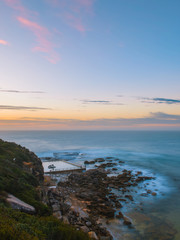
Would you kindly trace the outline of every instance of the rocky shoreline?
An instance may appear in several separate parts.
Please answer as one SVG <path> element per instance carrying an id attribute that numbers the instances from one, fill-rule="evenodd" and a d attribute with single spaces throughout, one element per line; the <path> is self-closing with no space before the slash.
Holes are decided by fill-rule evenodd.
<path id="1" fill-rule="evenodd" d="M 59 182 L 56 188 L 49 188 L 47 194 L 48 204 L 52 207 L 53 215 L 65 223 L 73 225 L 77 229 L 86 232 L 90 237 L 94 239 L 109 240 L 113 239 L 110 232 L 107 229 L 102 223 L 101 219 L 105 219 L 106 224 L 108 224 L 110 220 L 115 218 L 121 220 L 125 226 L 132 227 L 132 220 L 126 216 L 122 211 L 123 205 L 134 201 L 132 194 L 131 195 L 132 188 L 137 187 L 140 183 L 154 179 L 153 177 L 146 176 L 142 175 L 142 172 L 138 171 L 134 173 L 131 171 L 124 169 L 117 175 L 109 174 L 118 169 L 114 167 L 117 165 L 110 157 L 105 159 L 99 158 L 92 161 L 86 161 L 85 164 L 94 164 L 97 169 L 91 169 L 81 173 L 73 173 L 68 176 L 67 180 L 63 182 Z M 155 196 L 157 194 L 148 190 L 144 194 Z M 124 162 L 117 159 L 116 160 L 121 166 Z M 107 166 L 109 170 L 106 170 Z"/>

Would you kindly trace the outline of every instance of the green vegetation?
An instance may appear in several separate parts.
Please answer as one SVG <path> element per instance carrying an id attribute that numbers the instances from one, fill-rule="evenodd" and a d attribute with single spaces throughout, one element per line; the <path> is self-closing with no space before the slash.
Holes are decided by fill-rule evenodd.
<path id="1" fill-rule="evenodd" d="M 35 154 L 31 152 L 27 149 L 26 148 L 19 145 L 15 143 L 12 143 L 4 141 L 0 139 L 0 159 L 8 159 L 12 162 L 15 157 L 16 161 L 15 161 L 18 166 L 22 167 L 24 161 L 28 162 L 32 162 L 37 164 L 37 158 Z"/>
<path id="2" fill-rule="evenodd" d="M 49 214 L 51 210 L 48 210 L 48 207 L 40 202 L 40 198 L 38 193 L 35 189 L 39 184 L 39 179 L 34 176 L 30 171 L 25 171 L 23 167 L 23 162 L 27 162 L 32 163 L 35 168 L 41 168 L 40 170 L 43 171 L 38 159 L 35 155 L 25 148 L 21 147 L 21 146 L 14 143 L 5 142 L 0 139 L 0 192 L 5 191 L 12 194 L 31 205 L 34 206 L 36 210 L 40 215 L 45 214 Z"/>
<path id="3" fill-rule="evenodd" d="M 83 232 L 77 231 L 71 227 L 62 223 L 58 220 L 52 216 L 44 217 L 32 216 L 21 212 L 6 208 L 0 207 L 0 239 L 5 240 L 61 240 L 88 240 L 88 238 Z"/>
<path id="4" fill-rule="evenodd" d="M 46 205 L 41 202 L 40 195 L 36 188 L 42 184 L 43 176 L 43 169 L 40 161 L 35 154 L 17 144 L 6 142 L 0 139 L 0 239 L 5 240 L 84 240 L 89 239 L 87 235 L 63 223 L 51 215 L 51 209 Z M 35 207 L 37 215 L 32 215 L 11 209 L 6 202 L 7 193 L 10 193 L 29 204 Z M 26 166 L 32 167 L 30 169 Z"/>

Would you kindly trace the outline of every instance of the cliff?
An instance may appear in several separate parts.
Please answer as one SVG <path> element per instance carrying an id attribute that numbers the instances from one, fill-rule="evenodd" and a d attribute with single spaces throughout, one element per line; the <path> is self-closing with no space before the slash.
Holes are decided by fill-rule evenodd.
<path id="1" fill-rule="evenodd" d="M 51 207 L 43 203 L 41 197 L 42 193 L 44 190 L 43 182 L 44 180 L 43 169 L 41 161 L 34 153 L 23 147 L 14 143 L 10 143 L 2 140 L 0 140 L 0 239 L 4 240 L 8 239 L 15 240 L 26 240 L 30 239 L 37 240 L 74 240 L 84 240 L 88 239 L 87 235 L 81 232 L 76 230 L 70 226 L 63 223 L 59 220 L 52 216 L 52 212 Z"/>

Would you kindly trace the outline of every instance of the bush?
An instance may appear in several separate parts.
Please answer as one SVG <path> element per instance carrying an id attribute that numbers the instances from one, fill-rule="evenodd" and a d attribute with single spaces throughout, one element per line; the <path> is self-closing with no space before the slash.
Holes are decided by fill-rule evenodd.
<path id="1" fill-rule="evenodd" d="M 70 240 L 84 240 L 88 239 L 87 235 L 81 232 L 77 231 L 69 225 L 65 225 L 57 219 L 51 215 L 51 209 L 47 206 L 41 202 L 40 195 L 36 189 L 39 184 L 41 184 L 40 179 L 35 177 L 32 173 L 24 168 L 23 162 L 29 163 L 28 162 L 32 163 L 36 168 L 36 173 L 43 174 L 41 163 L 39 159 L 32 153 L 28 150 L 14 143 L 3 142 L 0 138 L 0 240 Z M 11 193 L 23 201 L 35 207 L 38 214 L 34 216 L 11 209 L 6 202 L 6 197 L 7 193 Z M 43 176 L 40 178 L 43 179 Z M 14 158 L 16 159 L 14 162 Z"/>
<path id="2" fill-rule="evenodd" d="M 64 224 L 57 219 L 52 216 L 46 217 L 42 217 L 34 216 L 7 208 L 0 207 L 0 239 L 7 240 L 64 240 L 87 240 L 89 239 L 87 235 L 81 232 L 76 230 L 68 225 Z"/>

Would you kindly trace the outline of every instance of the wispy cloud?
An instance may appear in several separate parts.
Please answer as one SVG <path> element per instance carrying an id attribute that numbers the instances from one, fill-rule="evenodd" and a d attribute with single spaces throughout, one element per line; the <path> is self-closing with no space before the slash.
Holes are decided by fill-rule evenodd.
<path id="1" fill-rule="evenodd" d="M 51 0 L 47 0 L 48 2 L 58 10 L 58 15 L 62 18 L 64 22 L 76 30 L 83 33 L 84 31 L 85 33 L 88 29 L 85 23 L 85 20 L 88 18 L 86 17 L 92 15 L 93 11 L 93 7 L 95 0 Z"/>
<path id="2" fill-rule="evenodd" d="M 5 45 L 9 45 L 9 43 L 7 41 L 0 39 L 0 44 Z"/>
<path id="3" fill-rule="evenodd" d="M 22 5 L 20 0 L 4 0 L 5 3 L 10 7 L 17 11 L 18 11 L 23 15 L 27 15 L 29 12 L 29 10 L 27 9 Z"/>
<path id="4" fill-rule="evenodd" d="M 25 93 L 30 94 L 43 94 L 46 92 L 40 91 L 24 91 L 18 90 L 4 89 L 0 89 L 0 92 L 9 93 L 18 93 L 27 94 Z"/>
<path id="5" fill-rule="evenodd" d="M 7 105 L 0 105 L 0 110 L 25 110 L 30 111 L 45 110 L 52 110 L 49 108 L 39 107 L 35 107 L 21 106 Z"/>
<path id="6" fill-rule="evenodd" d="M 32 50 L 36 52 L 40 52 L 45 54 L 45 58 L 50 62 L 54 64 L 58 62 L 59 58 L 59 56 L 55 50 L 55 45 L 52 41 L 52 33 L 45 27 L 40 24 L 35 20 L 34 21 L 34 17 L 36 17 L 37 13 L 31 11 L 25 7 L 23 5 L 21 1 L 22 0 L 4 0 L 7 5 L 16 11 L 18 15 L 16 18 L 21 24 L 22 25 L 32 32 L 35 37 L 37 44 Z"/>
<path id="7" fill-rule="evenodd" d="M 124 95 L 119 95 L 121 94 L 117 95 L 117 97 L 124 97 Z"/>
<path id="8" fill-rule="evenodd" d="M 59 59 L 59 57 L 57 53 L 55 52 L 53 44 L 49 39 L 51 35 L 48 29 L 40 25 L 36 22 L 31 21 L 25 18 L 19 16 L 17 19 L 21 24 L 27 28 L 33 33 L 36 38 L 38 45 L 33 48 L 33 51 L 47 53 L 46 59 L 47 58 L 51 63 L 56 64 Z"/>
<path id="9" fill-rule="evenodd" d="M 162 98 L 137 98 L 141 100 L 141 102 L 150 103 L 154 103 L 163 104 L 161 103 L 168 104 L 180 104 L 180 99 L 176 99 Z"/>
<path id="10" fill-rule="evenodd" d="M 158 112 L 156 113 L 152 113 L 148 116 L 140 118 L 121 118 L 107 119 L 109 118 L 101 119 L 84 120 L 72 119 L 50 118 L 36 118 L 38 117 L 32 118 L 26 117 L 18 119 L 11 120 L 5 119 L 0 121 L 0 126 L 8 126 L 13 125 L 15 126 L 19 124 L 20 128 L 23 126 L 26 130 L 30 126 L 31 128 L 38 129 L 115 129 L 119 130 L 126 129 L 157 129 L 162 128 L 164 129 L 173 128 L 171 127 L 180 129 L 180 115 L 166 114 L 167 113 Z"/>
<path id="11" fill-rule="evenodd" d="M 166 120 L 171 120 L 169 121 L 173 120 L 172 121 L 180 120 L 180 115 L 168 114 L 161 112 L 157 112 L 155 113 L 151 113 L 151 117 L 156 119 L 163 120 L 163 119 Z"/>
<path id="12" fill-rule="evenodd" d="M 82 100 L 80 101 L 84 104 L 96 104 L 111 105 L 124 105 L 124 104 L 111 101 L 107 100 Z"/>

